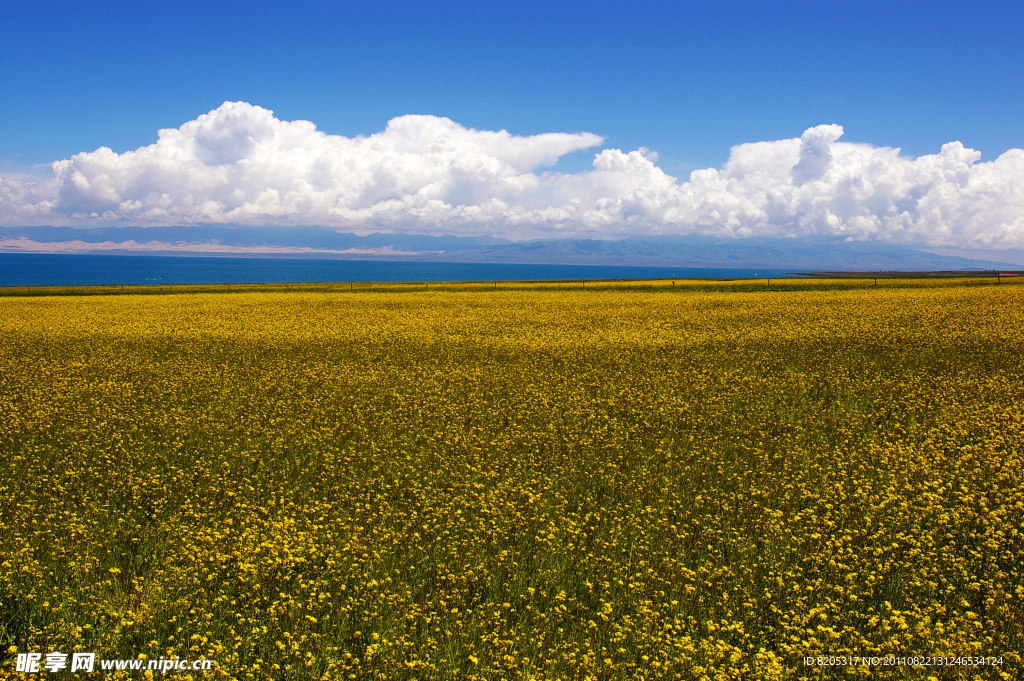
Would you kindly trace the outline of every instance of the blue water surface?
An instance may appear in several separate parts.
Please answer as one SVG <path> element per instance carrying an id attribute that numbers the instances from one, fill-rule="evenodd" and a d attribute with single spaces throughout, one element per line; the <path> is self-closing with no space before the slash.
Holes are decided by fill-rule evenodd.
<path id="1" fill-rule="evenodd" d="M 476 263 L 321 259 L 125 255 L 0 253 L 0 286 L 27 286 L 217 284 L 308 282 L 417 282 L 575 280 L 671 278 L 758 278 L 792 276 L 780 270 L 586 265 Z"/>

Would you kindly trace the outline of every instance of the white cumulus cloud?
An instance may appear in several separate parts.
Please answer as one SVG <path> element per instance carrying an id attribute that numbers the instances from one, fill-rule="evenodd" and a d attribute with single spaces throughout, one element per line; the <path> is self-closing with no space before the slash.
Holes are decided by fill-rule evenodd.
<path id="1" fill-rule="evenodd" d="M 894 148 L 842 142 L 840 125 L 822 125 L 808 129 L 798 138 L 735 145 L 724 167 L 695 170 L 683 181 L 662 171 L 652 150 L 602 149 L 595 154 L 592 170 L 570 174 L 545 170 L 566 154 L 599 146 L 604 139 L 591 133 L 550 133 L 525 137 L 466 128 L 446 118 L 416 114 L 394 118 L 382 132 L 353 138 L 322 133 L 310 121 L 280 121 L 269 110 L 243 102 L 229 102 L 175 129 L 161 130 L 155 144 L 119 154 L 105 147 L 53 163 L 53 178 L 38 183 L 0 177 L 0 224 L 181 224 L 204 223 L 316 225 L 363 230 L 492 234 L 516 239 L 549 235 L 702 234 L 725 236 L 819 236 L 962 248 L 1024 247 L 1024 150 L 1014 149 L 989 162 L 958 142 L 949 142 L 936 154 L 909 159 Z"/>

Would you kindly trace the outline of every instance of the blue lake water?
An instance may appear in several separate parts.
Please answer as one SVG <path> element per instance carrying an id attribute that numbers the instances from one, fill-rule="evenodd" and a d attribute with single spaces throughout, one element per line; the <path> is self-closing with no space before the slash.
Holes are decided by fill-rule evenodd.
<path id="1" fill-rule="evenodd" d="M 758 278 L 791 276 L 781 270 L 585 265 L 468 263 L 283 258 L 218 257 L 121 255 L 0 253 L 0 286 L 32 286 L 259 283 L 310 282 L 400 282 L 511 281 L 591 279 L 703 278 Z"/>

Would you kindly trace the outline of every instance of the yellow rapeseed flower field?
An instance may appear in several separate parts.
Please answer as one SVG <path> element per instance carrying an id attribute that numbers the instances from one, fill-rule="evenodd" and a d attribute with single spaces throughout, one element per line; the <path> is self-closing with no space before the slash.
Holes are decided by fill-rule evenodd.
<path id="1" fill-rule="evenodd" d="M 671 282 L 644 285 L 392 286 L 127 294 L 0 296 L 0 677 L 14 677 L 17 652 L 92 651 L 105 658 L 205 658 L 215 661 L 209 679 L 613 679 L 1024 678 L 1024 285 L 915 281 L 833 283 L 786 281 L 767 286 Z M 1001 665 L 807 666 L 805 657 L 999 658 Z"/>

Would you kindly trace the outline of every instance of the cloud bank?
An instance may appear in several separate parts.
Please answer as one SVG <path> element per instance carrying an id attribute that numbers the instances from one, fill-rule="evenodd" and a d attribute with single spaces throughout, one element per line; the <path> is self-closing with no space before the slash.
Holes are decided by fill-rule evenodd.
<path id="1" fill-rule="evenodd" d="M 935 154 L 912 158 L 901 156 L 899 149 L 841 142 L 842 126 L 822 125 L 808 129 L 799 138 L 739 144 L 722 168 L 694 170 L 685 181 L 665 173 L 650 150 L 604 149 L 595 154 L 592 170 L 572 174 L 545 170 L 567 154 L 599 146 L 604 139 L 592 133 L 550 133 L 526 137 L 466 128 L 446 118 L 413 114 L 392 119 L 382 132 L 353 138 L 324 134 L 308 121 L 281 121 L 269 110 L 243 102 L 230 102 L 175 129 L 160 130 L 157 143 L 119 154 L 105 147 L 53 163 L 53 177 L 34 183 L 0 176 L 0 225 L 178 224 L 319 225 L 353 230 L 492 235 L 516 239 L 552 236 L 616 236 L 642 234 L 698 234 L 726 237 L 831 237 L 936 247 L 1024 248 L 1024 150 L 1014 148 L 992 161 L 980 162 L 981 154 L 954 141 Z"/>

